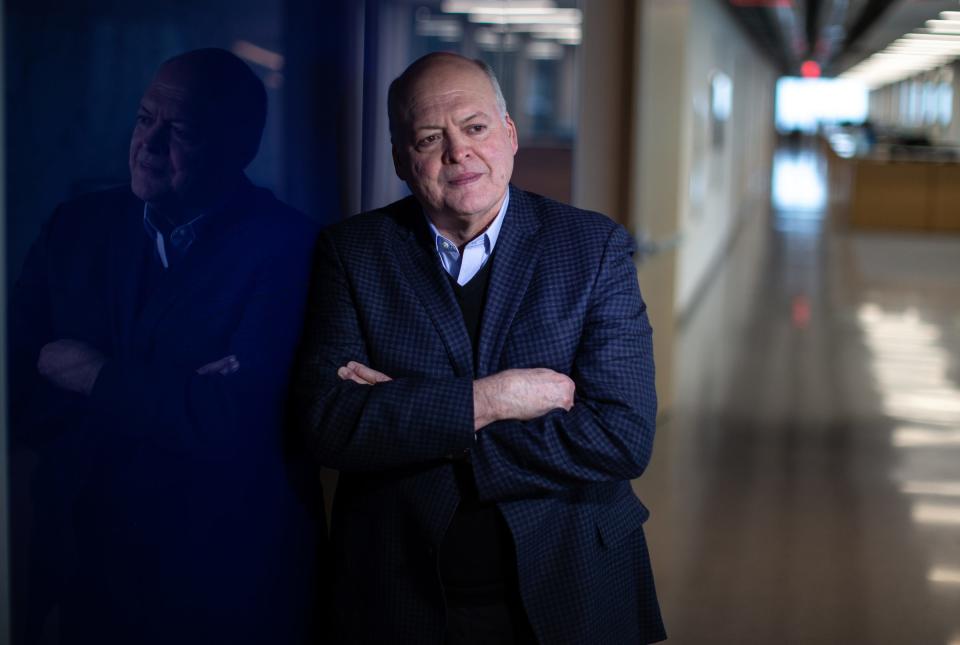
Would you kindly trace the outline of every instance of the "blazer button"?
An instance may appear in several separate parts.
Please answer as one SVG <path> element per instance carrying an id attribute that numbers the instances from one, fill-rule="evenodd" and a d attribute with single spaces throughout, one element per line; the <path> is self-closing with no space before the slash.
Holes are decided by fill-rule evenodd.
<path id="1" fill-rule="evenodd" d="M 432 545 L 428 545 L 425 550 L 427 554 L 427 555 L 431 556 L 435 555 L 436 551 L 436 548 Z"/>

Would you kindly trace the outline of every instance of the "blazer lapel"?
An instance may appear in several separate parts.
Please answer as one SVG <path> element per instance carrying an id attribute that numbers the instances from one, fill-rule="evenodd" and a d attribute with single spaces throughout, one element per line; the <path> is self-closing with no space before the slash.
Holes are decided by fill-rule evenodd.
<path id="1" fill-rule="evenodd" d="M 121 209 L 120 219 L 112 229 L 111 244 L 110 242 L 112 269 L 111 274 L 115 280 L 111 293 L 112 302 L 111 321 L 115 355 L 126 356 L 130 351 L 140 295 L 140 281 L 145 252 L 149 251 L 147 235 L 143 225 L 143 202 L 130 195 L 129 204 Z"/>
<path id="2" fill-rule="evenodd" d="M 526 193 L 511 186 L 510 201 L 494 251 L 489 284 L 487 289 L 486 302 L 481 321 L 478 354 L 478 376 L 485 376 L 495 371 L 508 332 L 534 272 L 541 249 L 538 238 L 540 223 L 538 215 Z"/>
<path id="3" fill-rule="evenodd" d="M 210 216 L 217 219 L 208 223 L 188 252 L 168 269 L 156 292 L 150 295 L 137 322 L 138 334 L 136 340 L 142 342 L 151 339 L 157 327 L 176 304 L 185 300 L 189 301 L 193 293 L 219 278 L 221 271 L 228 271 L 246 258 L 249 250 L 241 247 L 236 241 L 251 220 L 259 215 L 264 206 L 259 199 L 259 195 L 251 185 L 242 189 L 223 210 Z"/>
<path id="4" fill-rule="evenodd" d="M 223 272 L 233 270 L 245 258 L 247 250 L 235 242 L 244 227 L 232 222 L 224 225 L 230 230 L 222 231 L 206 231 L 204 237 L 198 239 L 185 255 L 168 269 L 156 292 L 150 295 L 137 322 L 138 333 L 135 341 L 146 342 L 153 338 L 159 325 L 179 303 L 195 301 L 195 293 L 209 286 L 210 282 L 223 279 Z M 223 217 L 232 218 L 242 215 L 238 213 L 224 213 Z"/>
<path id="5" fill-rule="evenodd" d="M 400 243 L 396 245 L 398 266 L 407 278 L 433 323 L 444 344 L 451 362 L 458 376 L 474 375 L 472 346 L 459 308 L 447 277 L 431 244 L 429 229 L 415 201 L 410 197 L 410 207 L 401 215 L 399 230 Z"/>

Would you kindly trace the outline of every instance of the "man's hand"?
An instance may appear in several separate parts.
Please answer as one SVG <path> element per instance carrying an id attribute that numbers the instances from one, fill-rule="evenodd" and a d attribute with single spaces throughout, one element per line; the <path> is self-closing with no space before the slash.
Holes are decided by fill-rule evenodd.
<path id="1" fill-rule="evenodd" d="M 508 419 L 527 420 L 542 416 L 554 409 L 568 410 L 573 406 L 575 385 L 571 379 L 565 375 L 546 368 L 535 368 L 531 369 L 511 369 L 474 381 L 474 409 L 475 431 L 495 421 Z"/>
<path id="2" fill-rule="evenodd" d="M 241 366 L 235 355 L 232 354 L 225 357 L 207 364 L 197 369 L 196 372 L 199 375 L 217 374 L 225 376 L 237 372 Z"/>
<path id="3" fill-rule="evenodd" d="M 338 368 L 337 375 L 343 380 L 351 380 L 362 385 L 374 385 L 378 383 L 387 382 L 393 380 L 389 376 L 355 361 L 350 361 L 345 366 Z"/>
<path id="4" fill-rule="evenodd" d="M 37 364 L 38 373 L 54 385 L 65 390 L 89 395 L 104 364 L 107 360 L 99 351 L 83 342 L 70 339 L 61 339 L 47 344 L 41 349 Z"/>

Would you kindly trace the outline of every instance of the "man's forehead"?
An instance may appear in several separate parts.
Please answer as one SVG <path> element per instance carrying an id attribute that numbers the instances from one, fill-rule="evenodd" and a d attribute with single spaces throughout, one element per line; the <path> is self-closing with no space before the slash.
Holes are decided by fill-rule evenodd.
<path id="1" fill-rule="evenodd" d="M 466 91 L 474 91 L 480 93 L 493 93 L 493 88 L 489 77 L 473 62 L 456 60 L 450 61 L 441 59 L 417 71 L 413 78 L 409 80 L 409 96 L 415 96 L 421 94 L 434 93 L 438 94 L 457 90 Z"/>
<path id="2" fill-rule="evenodd" d="M 449 120 L 457 123 L 468 120 L 471 116 L 482 115 L 489 118 L 498 113 L 499 109 L 492 86 L 486 76 L 481 73 L 480 82 L 461 83 L 450 79 L 441 79 L 445 82 L 419 84 L 413 87 L 405 110 L 406 122 L 414 130 L 423 127 L 438 126 Z"/>
<path id="3" fill-rule="evenodd" d="M 418 120 L 426 116 L 435 116 L 439 114 L 450 116 L 465 116 L 469 112 L 486 112 L 494 108 L 496 99 L 483 93 L 467 89 L 453 89 L 448 91 L 434 92 L 427 92 L 412 96 L 408 106 L 408 114 L 412 120 Z"/>
<path id="4" fill-rule="evenodd" d="M 141 102 L 144 107 L 151 110 L 162 109 L 170 115 L 185 119 L 205 119 L 210 116 L 211 111 L 214 107 L 212 101 L 200 91 L 194 88 L 166 80 L 158 76 L 147 88 Z"/>

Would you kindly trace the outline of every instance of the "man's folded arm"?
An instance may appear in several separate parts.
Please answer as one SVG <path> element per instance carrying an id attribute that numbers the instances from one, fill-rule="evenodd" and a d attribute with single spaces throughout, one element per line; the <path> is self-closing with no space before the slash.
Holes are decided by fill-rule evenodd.
<path id="1" fill-rule="evenodd" d="M 336 371 L 351 361 L 371 365 L 349 283 L 333 242 L 324 233 L 320 239 L 315 256 L 314 277 L 308 300 L 308 314 L 294 378 L 294 414 L 316 457 L 322 464 L 342 471 L 376 471 L 422 464 L 462 452 L 474 444 L 473 381 L 471 377 L 405 376 L 374 385 L 362 385 L 339 377 Z"/>
<path id="2" fill-rule="evenodd" d="M 11 447 L 28 446 L 34 447 L 57 435 L 63 418 L 77 414 L 83 400 L 77 395 L 65 396 L 38 374 L 36 364 L 41 347 L 52 339 L 51 306 L 49 268 L 51 235 L 63 213 L 59 206 L 45 223 L 36 241 L 32 244 L 10 295 L 7 348 L 9 352 L 10 443 Z"/>
<path id="3" fill-rule="evenodd" d="M 471 458 L 477 487 L 482 499 L 499 501 L 561 492 L 592 482 L 634 479 L 642 473 L 650 459 L 655 428 L 656 404 L 651 332 L 632 259 L 633 244 L 625 230 L 617 226 L 607 244 L 571 375 L 576 385 L 576 403 L 567 413 L 559 409 L 529 421 L 499 421 L 480 430 Z"/>
<path id="4" fill-rule="evenodd" d="M 301 330 L 309 254 L 303 249 L 286 249 L 282 256 L 265 260 L 245 304 L 239 323 L 224 354 L 236 358 L 232 368 L 213 371 L 203 370 L 204 366 L 176 367 L 161 362 L 147 363 L 110 357 L 101 369 L 90 396 L 90 405 L 116 422 L 106 425 L 111 431 L 141 437 L 171 451 L 223 460 L 261 448 L 271 450 L 279 439 L 275 431 L 281 412 L 297 339 Z"/>

